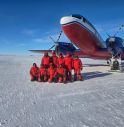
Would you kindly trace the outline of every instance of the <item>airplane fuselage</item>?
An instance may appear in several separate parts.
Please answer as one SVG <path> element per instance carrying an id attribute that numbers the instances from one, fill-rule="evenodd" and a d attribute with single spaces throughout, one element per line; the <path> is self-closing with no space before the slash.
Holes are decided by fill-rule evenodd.
<path id="1" fill-rule="evenodd" d="M 62 28 L 67 37 L 78 47 L 84 51 L 91 53 L 93 53 L 94 52 L 96 48 L 104 48 L 105 46 L 103 41 L 99 34 L 89 21 L 88 21 L 83 17 L 77 18 L 79 17 L 71 16 L 66 16 L 68 17 L 63 17 L 61 20 Z"/>
<path id="2" fill-rule="evenodd" d="M 101 49 L 106 48 L 106 44 L 105 43 L 97 31 L 91 23 L 86 19 L 82 16 L 78 15 L 71 15 L 73 16 L 68 16 L 61 18 L 61 20 L 60 22 L 62 26 L 62 28 L 65 34 L 71 41 L 73 43 L 79 48 L 80 48 L 80 49 L 82 53 L 80 53 L 80 55 L 83 54 L 84 57 L 84 54 L 87 58 L 88 56 L 90 57 L 99 58 L 103 59 L 102 58 L 108 59 L 111 55 L 109 52 L 105 52 L 105 50 L 103 55 L 103 52 L 99 52 L 98 49 Z"/>

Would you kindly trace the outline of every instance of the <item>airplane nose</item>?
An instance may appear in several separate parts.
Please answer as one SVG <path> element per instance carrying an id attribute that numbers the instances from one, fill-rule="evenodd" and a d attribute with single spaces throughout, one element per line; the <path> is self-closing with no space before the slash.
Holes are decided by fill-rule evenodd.
<path id="1" fill-rule="evenodd" d="M 64 16 L 66 17 L 62 17 L 60 21 L 60 24 L 63 25 L 70 23 L 76 20 L 74 17 L 68 16 Z"/>

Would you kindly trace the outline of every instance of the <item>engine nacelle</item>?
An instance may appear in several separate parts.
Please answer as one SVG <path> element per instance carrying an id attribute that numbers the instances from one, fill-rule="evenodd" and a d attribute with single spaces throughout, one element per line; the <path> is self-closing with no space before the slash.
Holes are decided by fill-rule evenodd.
<path id="1" fill-rule="evenodd" d="M 72 43 L 60 42 L 59 41 L 55 49 L 58 55 L 60 52 L 63 53 L 65 56 L 67 52 L 69 52 L 73 54 L 77 49 L 75 47 Z"/>
<path id="2" fill-rule="evenodd" d="M 123 49 L 123 45 L 122 42 L 123 44 L 123 39 L 122 39 L 119 37 L 109 37 L 106 41 L 106 45 L 109 51 L 111 52 L 113 56 L 116 56 L 122 53 Z"/>

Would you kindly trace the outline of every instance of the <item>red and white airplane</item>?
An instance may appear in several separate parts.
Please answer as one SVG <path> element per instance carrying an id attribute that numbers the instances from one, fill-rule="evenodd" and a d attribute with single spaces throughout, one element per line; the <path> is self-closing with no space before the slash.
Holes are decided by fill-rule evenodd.
<path id="1" fill-rule="evenodd" d="M 87 19 L 80 15 L 74 14 L 70 16 L 68 16 L 62 17 L 60 21 L 61 27 L 62 25 L 62 30 L 72 43 L 62 42 L 59 41 L 61 35 L 61 31 L 57 41 L 55 41 L 51 38 L 54 42 L 55 44 L 48 50 L 29 50 L 38 53 L 51 52 L 53 51 L 52 48 L 55 47 L 55 50 L 58 55 L 61 51 L 61 53 L 66 54 L 67 52 L 71 52 L 72 54 L 76 54 L 80 57 L 83 57 L 97 59 L 104 59 L 108 60 L 114 56 L 121 56 L 121 59 L 124 59 L 124 42 L 122 38 L 115 36 L 111 36 L 106 39 L 106 41 L 103 40 L 97 31 L 94 27 Z M 124 25 L 123 25 L 120 27 L 124 27 Z M 79 49 L 75 48 L 78 47 Z"/>
<path id="2" fill-rule="evenodd" d="M 116 56 L 121 55 L 121 59 L 124 59 L 124 47 L 123 42 L 124 42 L 122 38 L 118 37 L 112 36 L 106 39 L 106 41 L 103 40 L 97 31 L 94 27 L 87 19 L 80 15 L 74 14 L 70 16 L 61 17 L 60 23 L 62 27 L 62 29 L 65 34 L 70 40 L 70 41 L 80 49 L 80 50 L 74 52 L 81 57 L 85 57 L 99 59 L 107 59 L 107 60 L 111 58 L 112 56 Z M 122 27 L 124 26 L 123 24 Z"/>

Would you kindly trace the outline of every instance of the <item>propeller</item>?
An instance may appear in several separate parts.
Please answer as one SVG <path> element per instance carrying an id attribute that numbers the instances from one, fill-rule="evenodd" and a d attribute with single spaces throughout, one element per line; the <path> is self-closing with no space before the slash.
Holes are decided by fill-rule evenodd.
<path id="1" fill-rule="evenodd" d="M 118 29 L 115 33 L 114 36 L 110 35 L 111 34 L 106 33 L 109 38 L 111 37 L 115 37 L 124 27 L 124 24 L 123 24 L 121 25 L 120 25 Z"/>
<path id="2" fill-rule="evenodd" d="M 123 29 L 124 25 L 123 23 L 119 28 L 114 35 L 114 37 Z"/>
<path id="3" fill-rule="evenodd" d="M 49 35 L 50 38 L 55 44 L 51 47 L 48 49 L 50 50 L 55 47 L 56 47 L 55 50 L 56 52 L 56 49 L 58 50 L 58 47 L 56 46 L 58 46 L 58 43 L 62 34 L 62 32 L 61 30 L 57 40 L 56 41 L 50 36 Z"/>

